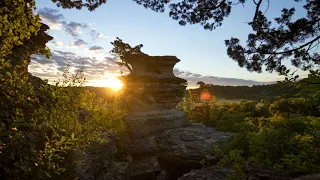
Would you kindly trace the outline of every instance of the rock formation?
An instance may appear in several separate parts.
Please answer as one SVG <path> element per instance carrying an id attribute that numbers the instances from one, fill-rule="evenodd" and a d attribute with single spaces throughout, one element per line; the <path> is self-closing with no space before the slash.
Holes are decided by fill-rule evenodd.
<path id="1" fill-rule="evenodd" d="M 185 174 L 178 179 L 179 180 L 226 180 L 229 174 L 233 174 L 234 172 L 234 170 L 230 168 L 216 168 L 215 166 L 212 166 L 208 167 L 204 167 L 198 170 L 193 170 L 188 173 Z"/>
<path id="2" fill-rule="evenodd" d="M 108 139 L 108 141 L 101 142 L 92 144 L 88 148 L 75 151 L 72 151 L 67 161 L 73 162 L 70 169 L 63 173 L 63 180 L 75 179 L 84 180 L 124 180 L 129 179 L 128 174 L 128 162 L 117 162 L 114 156 L 117 150 L 116 145 L 117 137 L 112 133 L 108 132 L 104 134 L 101 134 L 101 138 Z"/>
<path id="3" fill-rule="evenodd" d="M 279 169 L 267 167 L 258 166 L 253 164 L 245 164 L 244 166 L 244 170 L 247 175 L 247 180 L 319 180 L 320 178 L 320 174 L 311 174 L 305 175 L 304 173 L 290 170 Z M 202 168 L 197 170 L 193 170 L 188 173 L 185 174 L 178 179 L 179 180 L 223 180 L 227 179 L 228 175 L 234 173 L 234 172 L 235 171 L 228 167 L 218 168 L 214 165 L 213 166 L 205 167 Z"/>
<path id="4" fill-rule="evenodd" d="M 173 56 L 150 56 L 143 54 L 136 54 L 131 56 L 130 61 L 133 71 L 121 80 L 125 83 L 124 91 L 127 97 L 129 97 L 127 105 L 128 113 L 124 120 L 127 126 L 129 138 L 128 137 L 127 148 L 132 160 L 130 164 L 130 175 L 131 179 L 167 179 L 175 179 L 195 168 L 201 168 L 200 161 L 209 156 L 212 152 L 212 147 L 220 140 L 227 137 L 226 133 L 217 132 L 212 129 L 200 124 L 191 124 L 187 119 L 185 113 L 175 108 L 177 103 L 181 101 L 186 87 L 186 80 L 176 77 L 173 73 L 173 66 L 181 60 Z"/>

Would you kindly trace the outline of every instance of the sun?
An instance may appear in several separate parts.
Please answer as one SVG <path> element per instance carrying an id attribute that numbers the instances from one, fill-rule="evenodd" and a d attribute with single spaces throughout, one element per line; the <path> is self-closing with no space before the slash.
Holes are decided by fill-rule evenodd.
<path id="1" fill-rule="evenodd" d="M 115 90 L 120 90 L 122 88 L 123 84 L 117 77 L 109 77 L 103 82 L 103 86 L 106 87 L 111 88 Z"/>

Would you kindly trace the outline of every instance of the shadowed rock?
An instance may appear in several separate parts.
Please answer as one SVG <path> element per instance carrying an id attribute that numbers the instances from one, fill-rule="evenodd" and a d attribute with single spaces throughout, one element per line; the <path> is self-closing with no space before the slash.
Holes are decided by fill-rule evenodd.
<path id="1" fill-rule="evenodd" d="M 304 175 L 304 173 L 288 170 L 273 168 L 264 167 L 252 164 L 245 164 L 244 169 L 248 176 L 247 179 L 250 180 L 294 180 L 294 179 L 303 175 Z"/>
<path id="2" fill-rule="evenodd" d="M 128 112 L 124 120 L 127 127 L 129 138 L 127 145 L 128 152 L 132 158 L 130 166 L 131 179 L 175 179 L 195 168 L 201 168 L 200 161 L 205 158 L 213 152 L 212 148 L 218 141 L 227 137 L 225 133 L 217 132 L 203 125 L 196 124 L 192 124 L 188 121 L 185 113 L 177 109 L 176 106 L 182 99 L 186 86 L 185 87 L 186 80 L 176 77 L 173 73 L 173 66 L 181 60 L 173 56 L 149 56 L 144 54 L 132 55 L 129 63 L 132 65 L 133 72 L 122 79 L 124 83 L 124 92 L 129 98 L 127 104 Z"/>
<path id="3" fill-rule="evenodd" d="M 114 155 L 116 152 L 115 135 L 111 133 L 102 134 L 101 138 L 105 139 L 105 141 L 98 143 L 91 144 L 91 146 L 87 148 L 82 149 L 72 152 L 70 157 L 73 163 L 68 171 L 64 173 L 64 178 L 67 179 L 95 180 L 124 180 L 129 179 L 128 174 L 128 162 L 114 162 Z"/>
<path id="4" fill-rule="evenodd" d="M 199 162 L 204 159 L 210 159 L 214 158 L 213 150 L 213 146 L 217 145 L 217 142 L 220 140 L 228 137 L 227 133 L 218 132 L 212 129 L 200 124 L 192 124 L 192 126 L 176 129 L 168 130 L 156 136 L 156 140 L 158 147 L 158 159 L 161 165 L 175 178 L 176 178 L 183 174 L 188 172 L 192 169 L 197 169 L 203 167 Z"/>
<path id="5" fill-rule="evenodd" d="M 186 174 L 185 174 L 178 179 L 179 180 L 226 180 L 228 175 L 234 173 L 234 172 L 235 171 L 230 168 L 216 168 L 215 166 L 211 166 L 209 167 L 205 167 L 198 170 L 193 170 Z"/>

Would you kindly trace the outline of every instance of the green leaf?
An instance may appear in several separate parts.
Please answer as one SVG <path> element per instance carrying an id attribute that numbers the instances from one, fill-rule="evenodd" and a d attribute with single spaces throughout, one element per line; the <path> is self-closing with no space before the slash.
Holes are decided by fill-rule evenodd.
<path id="1" fill-rule="evenodd" d="M 25 36 L 22 34 L 20 34 L 20 39 L 23 40 Z"/>
<path id="2" fill-rule="evenodd" d="M 64 142 L 66 139 L 66 137 L 64 136 L 61 137 L 61 142 Z"/>
<path id="3" fill-rule="evenodd" d="M 35 30 L 34 26 L 29 26 L 30 32 L 32 32 L 32 34 Z"/>
<path id="4" fill-rule="evenodd" d="M 75 134 L 73 132 L 71 135 L 72 140 L 74 140 Z"/>
<path id="5" fill-rule="evenodd" d="M 11 77 L 9 78 L 12 78 L 12 74 L 8 71 L 5 73 L 9 76 Z"/>

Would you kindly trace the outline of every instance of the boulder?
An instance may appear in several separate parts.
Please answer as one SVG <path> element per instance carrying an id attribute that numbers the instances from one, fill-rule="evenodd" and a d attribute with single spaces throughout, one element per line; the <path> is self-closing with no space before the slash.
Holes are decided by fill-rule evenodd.
<path id="1" fill-rule="evenodd" d="M 133 158 L 133 160 L 130 164 L 130 179 L 133 180 L 153 180 L 156 176 L 158 174 L 162 171 L 162 168 L 161 168 L 156 156 L 150 156 L 146 155 L 146 156 L 143 157 L 143 156 Z"/>
<path id="2" fill-rule="evenodd" d="M 158 149 L 157 157 L 158 155 L 158 160 L 161 166 L 170 173 L 172 177 L 178 177 L 185 173 L 186 173 L 193 169 L 201 168 L 200 161 L 204 159 L 214 159 L 213 148 L 220 141 L 230 136 L 226 133 L 218 132 L 204 125 L 198 124 L 194 124 L 188 127 L 169 130 L 163 132 L 155 137 L 157 143 Z"/>
<path id="3" fill-rule="evenodd" d="M 129 164 L 126 162 L 114 162 L 110 168 L 110 169 L 107 170 L 107 173 L 100 174 L 103 176 L 98 177 L 97 180 L 128 180 L 130 179 L 129 172 Z"/>
<path id="4" fill-rule="evenodd" d="M 247 164 L 243 167 L 248 176 L 247 175 L 247 180 L 320 180 L 320 174 L 301 175 L 304 173 L 287 170 L 282 169 L 270 168 L 260 166 L 251 164 Z M 235 173 L 233 169 L 228 167 L 217 168 L 216 166 L 210 166 L 208 167 L 202 167 L 201 169 L 195 170 L 195 169 L 181 176 L 178 180 L 226 180 L 228 175 L 231 174 Z"/>
<path id="5" fill-rule="evenodd" d="M 191 170 L 189 173 L 185 174 L 179 178 L 177 179 L 180 180 L 226 180 L 228 175 L 234 173 L 234 172 L 235 171 L 230 168 L 216 168 L 215 166 L 212 166 L 208 167 L 204 167 L 200 169 L 196 170 Z"/>
<path id="6" fill-rule="evenodd" d="M 320 173 L 316 174 L 314 174 L 304 175 L 294 179 L 295 180 L 320 180 Z"/>
<path id="7" fill-rule="evenodd" d="M 170 178 L 170 176 L 168 172 L 164 170 L 162 171 L 156 176 L 155 180 L 169 180 Z"/>
<path id="8" fill-rule="evenodd" d="M 200 160 L 207 159 L 211 160 L 214 159 L 213 148 L 219 141 L 230 136 L 226 133 L 218 132 L 201 124 L 193 124 L 187 127 L 167 130 L 151 137 L 137 140 L 129 144 L 128 148 L 128 152 L 133 158 L 131 165 L 131 176 L 135 179 L 147 179 L 152 177 L 164 169 L 170 175 L 170 179 L 175 179 L 183 174 L 188 172 L 193 169 L 201 167 Z"/>
<path id="9" fill-rule="evenodd" d="M 304 173 L 300 172 L 275 168 L 262 167 L 262 166 L 251 164 L 245 164 L 244 169 L 248 176 L 248 180 L 293 180 L 293 179 L 298 177 L 304 175 Z"/>
<path id="10" fill-rule="evenodd" d="M 129 135 L 132 139 L 139 139 L 149 137 L 156 134 L 169 129 L 179 128 L 188 126 L 190 123 L 187 119 L 186 114 L 177 109 L 152 110 L 148 111 L 148 109 L 145 110 L 147 111 L 141 112 L 136 112 L 128 113 L 128 115 L 124 118 L 124 122 L 126 123 Z"/>
<path id="11" fill-rule="evenodd" d="M 124 180 L 129 179 L 128 168 L 128 163 L 124 162 L 115 162 L 114 155 L 116 152 L 115 135 L 111 133 L 107 133 L 100 137 L 106 140 L 106 141 L 95 143 L 86 148 L 72 152 L 70 157 L 73 163 L 71 167 L 68 171 L 63 174 L 66 174 L 65 179 L 95 180 Z"/>

